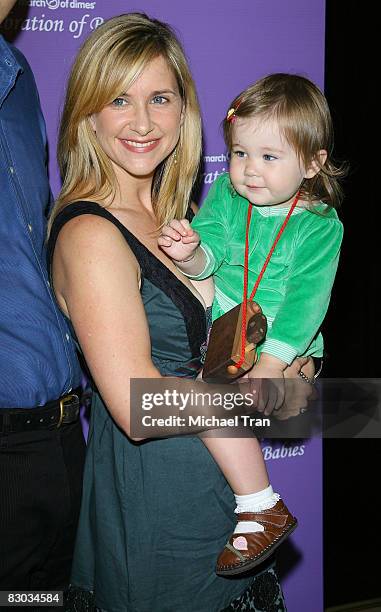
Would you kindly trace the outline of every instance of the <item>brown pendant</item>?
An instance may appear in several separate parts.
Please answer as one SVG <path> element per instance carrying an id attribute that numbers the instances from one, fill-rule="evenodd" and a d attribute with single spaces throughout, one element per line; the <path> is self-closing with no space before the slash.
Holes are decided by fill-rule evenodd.
<path id="1" fill-rule="evenodd" d="M 242 334 L 242 315 L 243 303 L 238 305 L 214 321 L 211 329 L 206 357 L 203 372 L 203 378 L 206 382 L 223 383 L 228 383 L 240 377 L 253 367 L 256 360 L 256 345 L 263 340 L 267 331 L 267 321 L 260 306 L 255 302 L 248 300 L 246 318 L 247 322 L 246 329 L 246 340 L 244 360 L 240 367 L 236 367 L 241 358 Z"/>

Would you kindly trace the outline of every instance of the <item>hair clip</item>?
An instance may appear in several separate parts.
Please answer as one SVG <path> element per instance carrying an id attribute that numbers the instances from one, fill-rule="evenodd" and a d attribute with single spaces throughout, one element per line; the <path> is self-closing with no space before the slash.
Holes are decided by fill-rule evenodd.
<path id="1" fill-rule="evenodd" d="M 229 122 L 233 121 L 235 118 L 234 113 L 235 115 L 235 108 L 233 107 L 229 109 L 227 113 L 226 120 Z"/>
<path id="2" fill-rule="evenodd" d="M 233 122 L 236 120 L 236 116 L 235 114 L 241 103 L 241 100 L 239 100 L 236 105 L 235 107 L 231 107 L 228 111 L 227 113 L 226 120 L 229 122 Z"/>

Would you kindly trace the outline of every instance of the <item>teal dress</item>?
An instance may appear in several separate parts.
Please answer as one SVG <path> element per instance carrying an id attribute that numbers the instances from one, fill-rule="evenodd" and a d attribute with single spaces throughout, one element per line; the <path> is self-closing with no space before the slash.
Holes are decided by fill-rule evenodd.
<path id="1" fill-rule="evenodd" d="M 222 610 L 255 610 L 279 612 L 285 609 L 278 581 L 273 566 L 263 569 L 260 574 L 228 579 L 216 576 L 214 570 L 216 559 L 235 525 L 233 494 L 218 466 L 197 436 L 185 436 L 134 443 L 116 425 L 95 388 L 93 397 L 81 513 L 72 572 L 72 584 L 66 606 L 68 610 L 92 610 L 96 608 L 110 612 L 218 612 Z M 142 275 L 141 294 L 149 325 L 152 348 L 152 360 L 163 375 L 195 377 L 201 367 L 200 346 L 206 342 L 206 322 L 204 308 L 191 291 L 126 229 L 114 216 L 96 203 L 80 202 L 67 206 L 55 219 L 49 242 L 49 258 L 50 262 L 59 231 L 69 219 L 82 214 L 95 214 L 106 218 L 119 228 L 139 262 Z M 267 607 L 255 606 L 255 596 L 258 603 Z"/>

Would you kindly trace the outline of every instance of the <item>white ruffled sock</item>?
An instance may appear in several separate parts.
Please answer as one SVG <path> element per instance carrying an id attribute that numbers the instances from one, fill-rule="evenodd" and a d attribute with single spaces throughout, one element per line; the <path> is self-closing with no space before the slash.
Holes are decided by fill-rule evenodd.
<path id="1" fill-rule="evenodd" d="M 270 485 L 263 490 L 256 493 L 244 495 L 235 495 L 235 499 L 237 506 L 234 513 L 249 512 L 257 512 L 274 507 L 281 497 L 278 493 L 274 493 L 272 486 Z M 264 531 L 264 526 L 255 521 L 239 521 L 233 533 L 244 533 Z"/>

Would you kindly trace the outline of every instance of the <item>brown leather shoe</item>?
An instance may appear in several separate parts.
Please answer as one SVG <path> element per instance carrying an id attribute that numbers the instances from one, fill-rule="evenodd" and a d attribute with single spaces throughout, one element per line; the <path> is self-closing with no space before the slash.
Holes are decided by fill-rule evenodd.
<path id="1" fill-rule="evenodd" d="M 216 572 L 219 575 L 233 575 L 248 571 L 259 564 L 271 555 L 274 551 L 294 530 L 297 526 L 297 521 L 288 510 L 282 500 L 279 500 L 273 508 L 254 513 L 248 512 L 237 514 L 238 521 L 255 521 L 264 526 L 264 531 L 248 533 L 234 533 L 229 539 L 224 549 L 219 556 L 217 561 Z"/>

